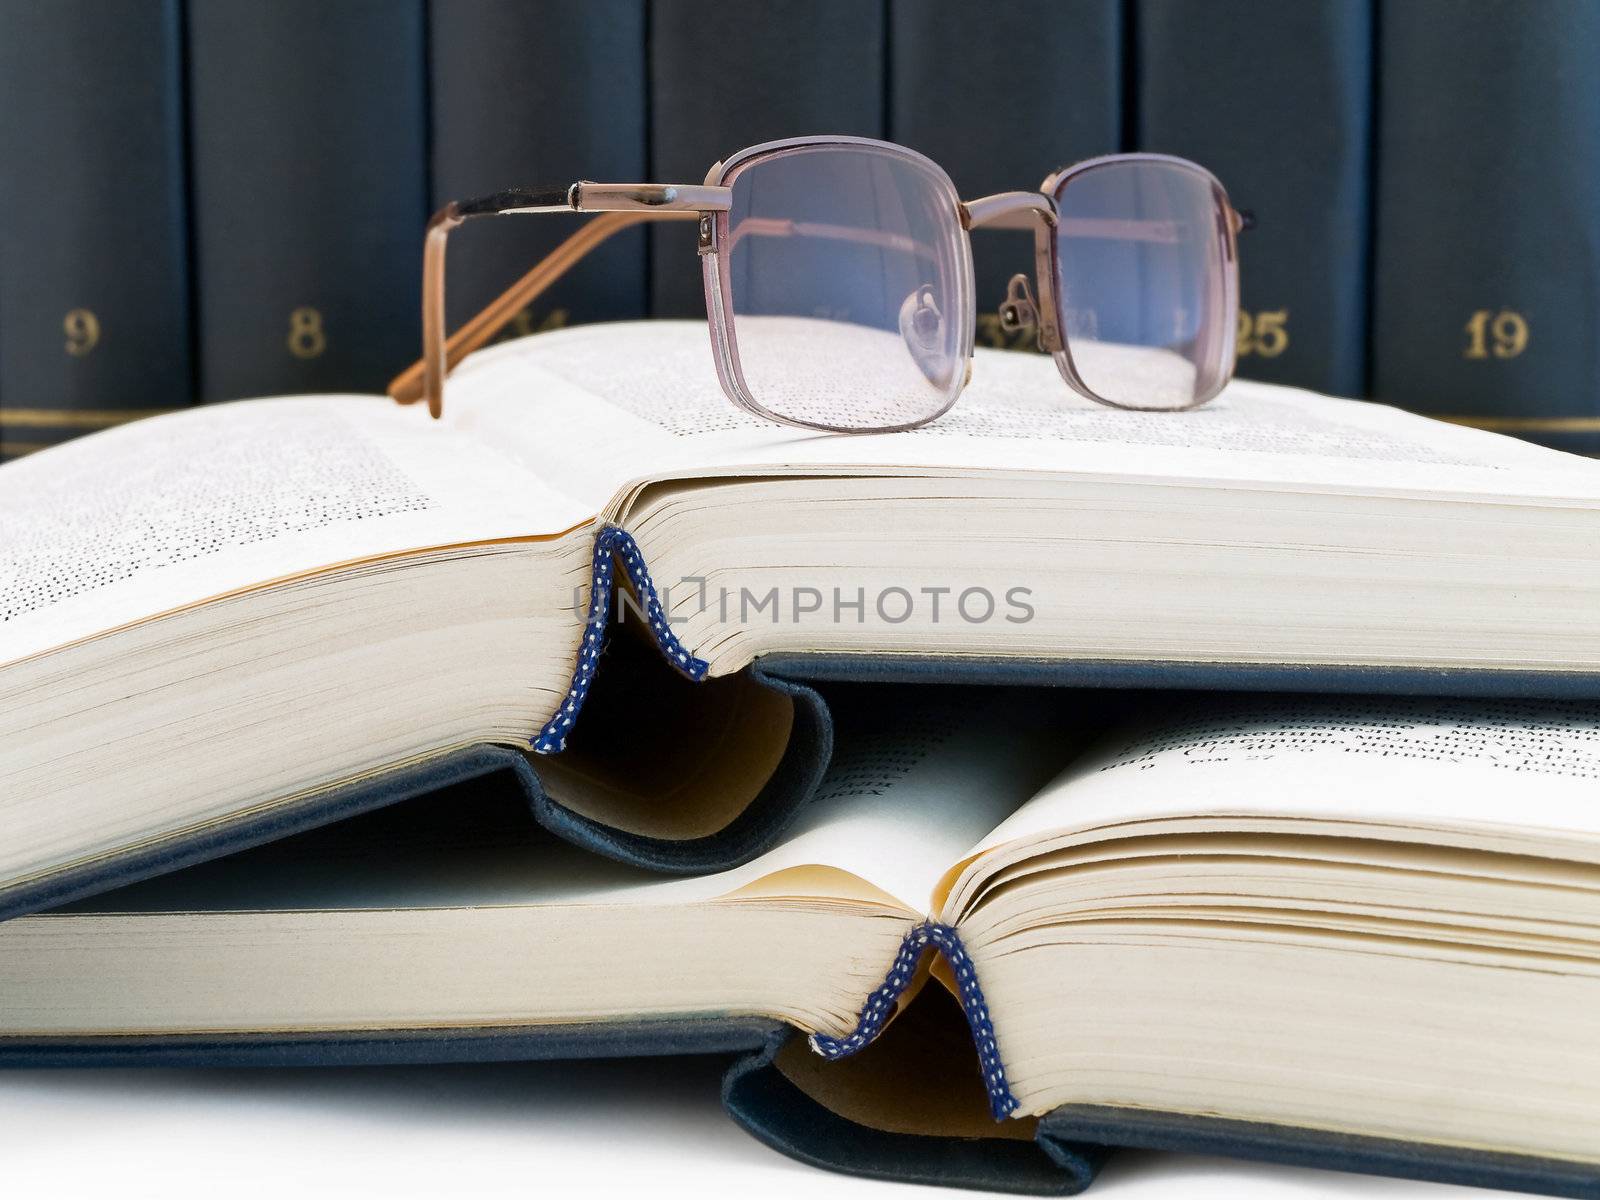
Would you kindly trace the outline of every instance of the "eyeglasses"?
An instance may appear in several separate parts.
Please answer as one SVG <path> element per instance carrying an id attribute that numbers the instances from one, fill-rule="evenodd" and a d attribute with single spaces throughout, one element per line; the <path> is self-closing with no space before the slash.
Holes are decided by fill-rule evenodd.
<path id="1" fill-rule="evenodd" d="M 722 388 L 736 406 L 768 420 L 814 430 L 885 433 L 924 425 L 949 410 L 970 378 L 976 310 L 969 231 L 981 227 L 1034 230 L 1033 273 L 1013 275 L 999 312 L 1002 329 L 1023 333 L 1031 326 L 1071 389 L 1092 401 L 1125 409 L 1180 411 L 1213 398 L 1232 377 L 1238 297 L 1236 235 L 1251 225 L 1210 172 L 1184 159 L 1149 153 L 1091 159 L 1047 177 L 1038 192 L 1007 192 L 962 202 L 944 170 L 914 151 L 890 143 L 849 137 L 810 137 L 758 144 L 712 167 L 703 185 L 574 183 L 569 187 L 517 189 L 447 205 L 428 223 L 424 256 L 423 359 L 391 383 L 389 393 L 402 404 L 425 399 L 433 416 L 441 415 L 444 376 L 460 359 L 487 341 L 593 248 L 624 227 L 651 220 L 696 220 L 713 357 Z M 449 232 L 467 220 L 488 216 L 555 212 L 599 213 L 447 341 L 444 329 L 445 248 Z"/>

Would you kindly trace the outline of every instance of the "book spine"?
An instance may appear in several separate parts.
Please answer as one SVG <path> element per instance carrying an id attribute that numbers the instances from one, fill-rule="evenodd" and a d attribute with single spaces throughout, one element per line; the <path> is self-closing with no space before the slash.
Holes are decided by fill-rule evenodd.
<path id="1" fill-rule="evenodd" d="M 0 287 L 0 457 L 11 457 L 141 415 L 190 403 L 191 376 L 178 0 L 134 0 L 112 5 L 86 0 L 5 0 L 0 5 L 0 72 L 8 99 L 0 108 Z"/>
<path id="2" fill-rule="evenodd" d="M 1564 449 L 1600 454 L 1600 50 L 1600 6 L 1587 0 L 1546 0 L 1538 5 L 1488 0 L 1467 5 L 1441 0 L 1390 0 L 1380 8 L 1380 105 L 1373 342 L 1375 396 L 1388 402 L 1521 435 Z"/>
<path id="3" fill-rule="evenodd" d="M 417 357 L 420 339 L 420 247 L 426 212 L 424 17 L 421 0 L 347 0 L 331 5 L 315 0 L 208 0 L 187 6 L 200 395 L 208 401 L 275 393 L 381 390 L 390 377 Z"/>
<path id="4" fill-rule="evenodd" d="M 1138 0 L 1133 11 L 1138 149 L 1180 155 L 1203 164 L 1220 178 L 1237 207 L 1253 212 L 1259 224 L 1240 241 L 1239 376 L 1357 397 L 1365 390 L 1373 111 L 1373 14 L 1370 0 L 1218 0 L 1204 5 L 1175 0 Z"/>
<path id="5" fill-rule="evenodd" d="M 814 133 L 882 137 L 885 130 L 885 23 L 883 5 L 852 0 L 765 0 L 755 20 L 721 0 L 654 0 L 649 13 L 651 178 L 666 183 L 699 183 L 713 164 L 745 147 L 770 140 Z M 655 316 L 704 317 L 704 301 L 693 223 L 681 228 L 665 225 L 651 230 L 651 300 Z"/>
<path id="6" fill-rule="evenodd" d="M 964 0 L 891 0 L 888 136 L 925 154 L 947 170 L 964 200 L 1002 191 L 1036 188 L 1049 173 L 1078 161 L 1119 150 L 1122 126 L 1122 0 L 1016 0 L 1005 5 L 975 8 Z M 979 345 L 1031 349 L 1032 336 L 1001 332 L 997 312 L 1012 274 L 1033 272 L 1033 235 L 1026 231 L 983 231 L 974 242 Z"/>
<path id="7" fill-rule="evenodd" d="M 479 0 L 467 6 L 435 3 L 429 9 L 432 206 L 521 184 L 565 184 L 581 179 L 628 181 L 647 180 L 644 0 L 589 0 L 583 5 L 528 4 L 523 0 Z M 472 224 L 455 234 L 450 248 L 446 311 L 452 327 L 472 316 L 579 227 L 573 218 L 543 216 Z M 507 332 L 517 334 L 591 321 L 636 318 L 646 315 L 646 246 L 643 228 L 617 234 L 513 321 Z"/>

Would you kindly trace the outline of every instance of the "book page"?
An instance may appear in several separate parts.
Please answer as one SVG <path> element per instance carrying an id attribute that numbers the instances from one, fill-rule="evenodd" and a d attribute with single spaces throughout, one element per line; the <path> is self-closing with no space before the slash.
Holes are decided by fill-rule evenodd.
<path id="1" fill-rule="evenodd" d="M 997 690 L 974 697 L 944 694 L 912 704 L 890 727 L 842 745 L 817 794 L 779 846 L 736 870 L 674 880 L 643 869 L 619 864 L 546 836 L 532 824 L 520 793 L 494 796 L 487 784 L 447 794 L 430 808 L 427 798 L 80 902 L 71 911 L 215 911 L 567 904 L 688 904 L 722 898 L 792 868 L 821 866 L 848 873 L 898 901 L 911 916 L 924 914 L 933 884 L 960 854 L 1043 785 L 1063 762 L 1060 711 L 1048 700 Z M 787 894 L 829 898 L 830 892 L 811 889 Z"/>
<path id="2" fill-rule="evenodd" d="M 544 480 L 598 508 L 633 482 L 734 474 L 994 471 L 1114 479 L 1207 481 L 1234 486 L 1600 502 L 1600 464 L 1506 438 L 1430 420 L 1381 406 L 1240 380 L 1203 408 L 1183 413 L 1133 412 L 1098 405 L 1071 392 L 1047 356 L 978 349 L 971 383 L 950 412 L 923 429 L 889 435 L 834 435 L 783 427 L 741 411 L 720 391 L 705 322 L 650 321 L 591 326 L 536 335 L 479 352 L 461 366 L 447 388 L 446 424 L 513 452 Z"/>
<path id="3" fill-rule="evenodd" d="M 819 790 L 782 843 L 750 864 L 705 880 L 683 880 L 657 884 L 650 898 L 669 902 L 705 895 L 726 895 L 790 868 L 816 865 L 843 871 L 892 896 L 913 913 L 925 914 L 935 883 L 972 841 L 962 842 L 964 833 L 992 829 L 1037 791 L 1066 758 L 1062 728 L 1067 725 L 1063 696 L 997 689 L 959 692 L 927 688 L 925 696 L 894 712 L 885 727 L 856 738 L 841 728 L 833 761 Z"/>
<path id="4" fill-rule="evenodd" d="M 981 842 L 980 850 L 1061 830 L 1087 830 L 1136 821 L 1207 816 L 1326 820 L 1425 830 L 1522 831 L 1564 843 L 1600 845 L 1600 703 L 1309 696 L 1213 695 L 1167 704 L 1101 741 Z"/>
<path id="5" fill-rule="evenodd" d="M 476 541 L 555 535 L 589 519 L 595 511 L 550 488 L 490 445 L 461 438 L 432 424 L 420 406 L 405 409 L 378 397 L 303 397 L 209 406 L 132 423 L 27 458 L 0 469 L 0 664 L 229 592 L 355 560 Z"/>

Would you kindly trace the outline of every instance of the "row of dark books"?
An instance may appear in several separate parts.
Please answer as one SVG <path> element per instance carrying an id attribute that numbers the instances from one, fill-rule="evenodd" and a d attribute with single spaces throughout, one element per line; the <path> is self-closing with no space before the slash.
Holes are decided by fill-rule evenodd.
<path id="1" fill-rule="evenodd" d="M 822 132 L 888 137 L 925 151 L 949 169 L 964 196 L 1033 185 L 1058 166 L 1120 148 L 1174 152 L 1209 165 L 1260 223 L 1244 247 L 1240 374 L 1449 415 L 1583 452 L 1600 448 L 1600 5 L 1586 0 L 1301 0 L 1017 0 L 999 7 L 954 0 L 770 0 L 737 21 L 719 0 L 274 0 L 0 1 L 0 372 L 0 444 L 10 457 L 154 410 L 252 395 L 377 389 L 418 352 L 420 232 L 428 211 L 449 198 L 520 184 L 597 179 L 696 181 L 718 157 L 767 138 Z M 693 231 L 673 226 L 619 237 L 515 324 L 521 332 L 568 323 L 702 312 Z M 570 221 L 545 217 L 475 227 L 452 248 L 451 319 L 467 316 L 573 229 Z M 980 305 L 999 304 L 1007 276 L 1029 263 L 998 234 L 978 247 Z M 980 318 L 980 342 L 1007 341 L 997 322 Z"/>

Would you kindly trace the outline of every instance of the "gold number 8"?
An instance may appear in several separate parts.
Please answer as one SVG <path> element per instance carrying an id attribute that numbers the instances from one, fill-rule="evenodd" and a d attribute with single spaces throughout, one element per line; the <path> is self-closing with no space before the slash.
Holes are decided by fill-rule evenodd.
<path id="1" fill-rule="evenodd" d="M 326 337 L 322 323 L 322 316 L 316 308 L 307 306 L 295 308 L 290 315 L 287 345 L 291 354 L 300 359 L 310 359 L 320 356 L 326 348 Z"/>

